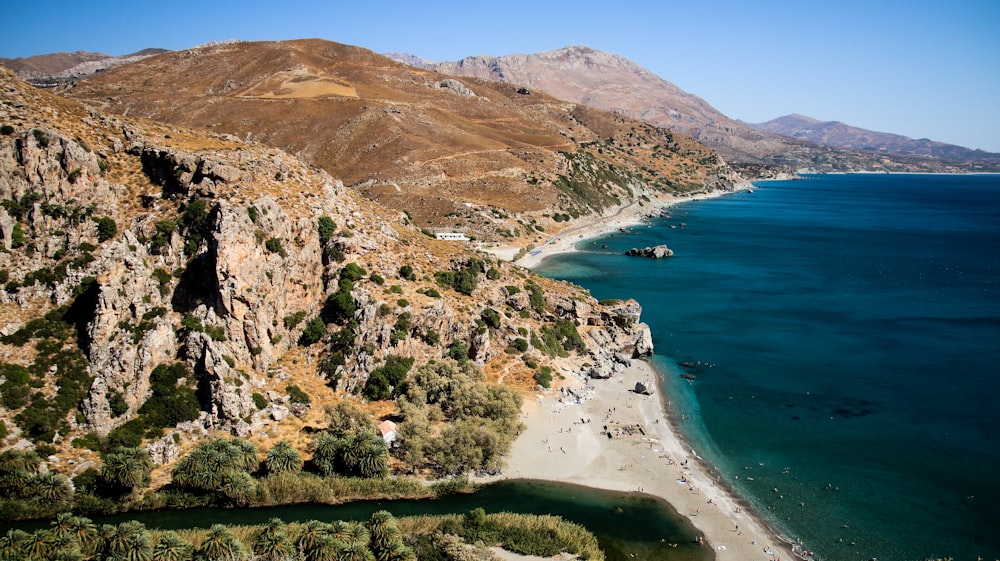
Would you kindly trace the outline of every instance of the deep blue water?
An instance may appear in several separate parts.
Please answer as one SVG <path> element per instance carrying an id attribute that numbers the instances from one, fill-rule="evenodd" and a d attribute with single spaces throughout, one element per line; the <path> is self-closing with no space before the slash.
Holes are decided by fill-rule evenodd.
<path id="1" fill-rule="evenodd" d="M 809 175 L 804 180 L 760 183 L 754 191 L 668 208 L 671 215 L 605 238 L 581 242 L 583 252 L 549 258 L 538 271 L 581 284 L 599 298 L 635 297 L 643 306 L 643 318 L 651 327 L 670 412 L 696 450 L 784 534 L 801 541 L 822 559 L 923 559 L 939 557 L 1000 559 L 1000 176 L 876 175 Z M 622 256 L 625 249 L 667 243 L 677 254 L 664 261 Z M 689 383 L 678 376 L 685 370 L 698 378 Z"/>

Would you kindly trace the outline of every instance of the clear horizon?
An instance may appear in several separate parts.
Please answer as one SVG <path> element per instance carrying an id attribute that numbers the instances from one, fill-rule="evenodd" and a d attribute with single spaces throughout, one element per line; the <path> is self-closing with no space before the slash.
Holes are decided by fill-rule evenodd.
<path id="1" fill-rule="evenodd" d="M 229 40 L 284 40 L 315 37 L 366 48 L 379 53 L 401 52 L 436 61 L 458 60 L 467 56 L 533 53 L 578 44 L 624 56 L 700 98 L 731 118 L 756 123 L 794 113 L 883 132 L 1000 152 L 1000 35 L 995 28 L 1000 19 L 1000 3 L 958 0 L 946 4 L 930 0 L 867 2 L 856 0 L 817 3 L 788 0 L 687 2 L 626 0 L 613 6 L 591 0 L 543 2 L 512 1 L 501 7 L 446 1 L 429 6 L 395 0 L 368 3 L 354 2 L 289 1 L 279 6 L 257 0 L 205 2 L 181 0 L 165 5 L 109 1 L 82 3 L 54 0 L 31 2 L 0 1 L 0 16 L 7 24 L 0 42 L 0 57 L 15 58 L 77 50 L 123 55 L 149 48 L 181 50 L 210 42 Z"/>

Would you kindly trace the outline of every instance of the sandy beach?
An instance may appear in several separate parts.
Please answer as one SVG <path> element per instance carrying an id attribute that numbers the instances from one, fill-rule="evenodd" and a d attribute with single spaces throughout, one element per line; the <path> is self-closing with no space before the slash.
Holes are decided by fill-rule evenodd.
<path id="1" fill-rule="evenodd" d="M 577 251 L 575 245 L 581 241 L 642 223 L 645 219 L 681 202 L 719 197 L 733 193 L 722 191 L 715 191 L 710 193 L 705 193 L 656 201 L 652 203 L 634 202 L 621 208 L 612 214 L 596 217 L 591 221 L 559 232 L 518 260 L 517 264 L 530 269 L 536 267 L 547 257 L 558 254 Z M 486 250 L 501 258 L 510 259 L 518 252 L 517 248 L 496 248 Z"/>
<path id="2" fill-rule="evenodd" d="M 716 480 L 702 461 L 681 439 L 665 413 L 669 404 L 661 394 L 656 372 L 646 361 L 636 360 L 624 373 L 605 380 L 592 380 L 569 374 L 559 389 L 527 394 L 521 420 L 527 426 L 515 443 L 501 478 L 549 480 L 572 483 L 595 488 L 651 494 L 667 501 L 702 533 L 706 547 L 712 548 L 718 561 L 795 559 L 791 546 L 780 540 L 756 515 L 743 509 L 738 498 Z M 550 256 L 576 250 L 575 243 L 636 224 L 674 204 L 684 201 L 722 196 L 730 193 L 715 192 L 661 202 L 657 206 L 635 203 L 586 224 L 559 233 L 516 262 L 531 269 Z M 634 392 L 636 382 L 642 382 L 654 392 L 647 396 Z M 501 248 L 492 253 L 509 258 Z M 608 438 L 609 429 L 618 436 Z"/>
<path id="3" fill-rule="evenodd" d="M 636 360 L 625 372 L 610 379 L 594 380 L 568 375 L 561 388 L 527 395 L 521 419 L 526 428 L 515 443 L 501 478 L 552 480 L 611 490 L 638 492 L 657 496 L 667 501 L 681 514 L 687 516 L 704 537 L 705 547 L 713 548 L 717 561 L 795 559 L 791 548 L 776 537 L 756 516 L 742 509 L 738 500 L 715 480 L 698 457 L 684 444 L 666 418 L 663 399 L 659 392 L 643 395 L 634 392 L 636 381 L 655 389 L 659 386 L 655 372 L 647 362 Z M 608 429 L 616 434 L 615 438 L 608 438 Z"/>

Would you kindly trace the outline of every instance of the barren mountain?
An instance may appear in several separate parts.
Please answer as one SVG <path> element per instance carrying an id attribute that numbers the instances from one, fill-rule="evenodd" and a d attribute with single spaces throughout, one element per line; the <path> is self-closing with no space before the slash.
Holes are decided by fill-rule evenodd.
<path id="1" fill-rule="evenodd" d="M 168 53 L 118 67 L 80 81 L 61 93 L 109 111 L 249 138 L 281 148 L 321 168 L 383 204 L 409 213 L 420 227 L 462 230 L 488 240 L 510 239 L 523 245 L 535 239 L 524 234 L 537 226 L 549 232 L 565 226 L 565 219 L 612 210 L 635 200 L 708 189 L 730 188 L 740 180 L 713 151 L 685 136 L 633 119 L 556 99 L 543 93 L 484 79 L 457 78 L 401 64 L 364 49 L 320 40 L 226 44 Z"/>
<path id="2" fill-rule="evenodd" d="M 618 113 L 683 133 L 720 150 L 725 157 L 764 150 L 770 144 L 782 142 L 727 117 L 700 98 L 653 74 L 625 57 L 581 46 L 570 46 L 565 48 L 533 54 L 517 54 L 499 57 L 489 56 L 472 56 L 459 61 L 428 64 L 424 66 L 448 74 L 476 77 L 519 85 L 546 92 L 555 97 Z"/>
<path id="3" fill-rule="evenodd" d="M 278 149 L 217 133 L 106 115 L 28 84 L 0 68 L 0 276 L 0 448 L 36 448 L 52 473 L 76 475 L 98 462 L 95 452 L 120 445 L 145 447 L 156 463 L 167 466 L 197 441 L 214 434 L 239 434 L 264 447 L 285 438 L 305 453 L 305 428 L 326 426 L 324 405 L 351 398 L 373 416 L 397 413 L 391 397 L 409 366 L 449 357 L 481 363 L 487 381 L 516 390 L 532 386 L 538 368 L 614 373 L 633 355 L 651 352 L 651 339 L 634 300 L 602 305 L 579 287 L 545 279 L 456 243 L 434 240 L 421 233 L 405 215 L 370 202 L 324 172 Z M 290 82 L 289 88 L 353 88 L 354 83 L 325 75 L 320 81 Z"/>
<path id="4" fill-rule="evenodd" d="M 570 47 L 533 54 L 469 57 L 456 62 L 443 62 L 424 66 L 449 74 L 487 78 L 547 92 L 555 97 L 626 115 L 689 135 L 715 149 L 732 164 L 745 167 L 749 174 L 767 173 L 761 166 L 773 169 L 832 171 L 876 170 L 887 171 L 966 171 L 982 169 L 980 160 L 951 159 L 962 152 L 946 151 L 939 156 L 911 150 L 870 152 L 854 147 L 822 143 L 818 140 L 784 136 L 730 119 L 698 97 L 688 93 L 623 57 L 581 46 Z M 991 169 L 1000 169 L 994 161 Z"/>
<path id="5" fill-rule="evenodd" d="M 987 152 L 934 141 L 927 139 L 913 139 L 901 135 L 874 131 L 852 126 L 838 121 L 822 121 L 801 115 L 791 114 L 764 123 L 750 124 L 755 129 L 829 146 L 861 151 L 888 154 L 902 154 L 920 157 L 930 157 L 943 160 L 976 162 L 995 166 L 1000 163 L 1000 154 Z"/>
<path id="6" fill-rule="evenodd" d="M 149 48 L 129 55 L 115 56 L 84 51 L 78 51 L 70 53 L 63 52 L 15 59 L 0 58 L 0 64 L 12 70 L 33 85 L 40 87 L 53 87 L 72 82 L 76 80 L 113 67 L 167 51 L 163 49 Z"/>

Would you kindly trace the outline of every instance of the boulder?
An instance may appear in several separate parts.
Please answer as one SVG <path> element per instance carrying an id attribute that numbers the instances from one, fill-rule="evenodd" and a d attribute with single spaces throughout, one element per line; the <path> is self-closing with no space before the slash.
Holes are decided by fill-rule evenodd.
<path id="1" fill-rule="evenodd" d="M 625 252 L 626 255 L 633 256 L 637 256 L 658 259 L 674 256 L 673 250 L 666 246 L 661 244 L 654 247 L 648 247 L 641 249 L 633 248 Z"/>

